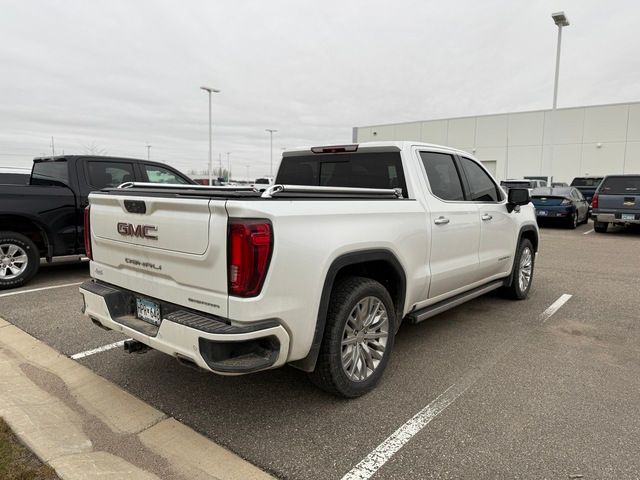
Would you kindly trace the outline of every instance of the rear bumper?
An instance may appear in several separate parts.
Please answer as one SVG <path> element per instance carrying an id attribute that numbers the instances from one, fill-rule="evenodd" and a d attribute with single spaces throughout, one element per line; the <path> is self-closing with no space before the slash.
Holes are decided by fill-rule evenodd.
<path id="1" fill-rule="evenodd" d="M 538 221 L 551 220 L 565 220 L 569 218 L 576 212 L 575 208 L 562 206 L 551 206 L 545 207 L 541 206 L 536 208 L 536 217 Z"/>
<path id="2" fill-rule="evenodd" d="M 184 363 L 193 364 L 205 370 L 224 375 L 237 375 L 281 366 L 286 362 L 289 348 L 289 334 L 276 320 L 265 320 L 244 325 L 231 325 L 228 320 L 188 310 L 180 306 L 153 299 L 161 305 L 162 319 L 158 326 L 138 319 L 135 314 L 136 294 L 111 285 L 91 280 L 78 287 L 84 299 L 84 314 L 105 327 L 122 333 L 154 349 L 172 356 Z"/>
<path id="3" fill-rule="evenodd" d="M 640 224 L 640 215 L 636 214 L 634 215 L 635 219 L 628 219 L 630 218 L 623 219 L 621 213 L 600 213 L 595 210 L 592 214 L 592 219 L 598 222 L 618 224 Z"/>

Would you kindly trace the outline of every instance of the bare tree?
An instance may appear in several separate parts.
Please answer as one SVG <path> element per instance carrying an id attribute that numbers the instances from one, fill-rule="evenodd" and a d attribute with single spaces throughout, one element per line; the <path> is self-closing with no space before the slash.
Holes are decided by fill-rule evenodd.
<path id="1" fill-rule="evenodd" d="M 108 151 L 104 148 L 98 145 L 94 142 L 90 142 L 92 143 L 82 145 L 83 149 L 83 153 L 90 155 L 96 155 L 94 156 L 102 155 L 106 155 Z"/>

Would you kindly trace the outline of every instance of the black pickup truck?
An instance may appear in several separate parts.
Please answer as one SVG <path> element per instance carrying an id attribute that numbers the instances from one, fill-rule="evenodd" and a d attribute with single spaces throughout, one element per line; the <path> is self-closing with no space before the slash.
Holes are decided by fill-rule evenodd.
<path id="1" fill-rule="evenodd" d="M 115 187 L 126 182 L 142 182 L 184 184 L 195 184 L 190 178 L 167 165 L 149 161 L 125 158 L 97 156 L 58 156 L 34 159 L 29 183 L 25 185 L 0 185 L 0 289 L 14 288 L 23 285 L 35 275 L 43 258 L 50 262 L 53 257 L 84 254 L 83 227 L 84 208 L 88 205 L 89 192 L 108 187 Z"/>
<path id="2" fill-rule="evenodd" d="M 604 177 L 600 176 L 586 176 L 584 177 L 575 177 L 571 182 L 570 186 L 577 188 L 583 195 L 586 200 L 591 204 L 592 199 L 598 187 L 602 181 Z"/>

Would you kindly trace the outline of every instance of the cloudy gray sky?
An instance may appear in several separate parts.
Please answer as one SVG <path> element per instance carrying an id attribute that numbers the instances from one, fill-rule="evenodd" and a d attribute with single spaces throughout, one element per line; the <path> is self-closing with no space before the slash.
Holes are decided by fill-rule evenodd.
<path id="1" fill-rule="evenodd" d="M 640 100 L 640 3 L 636 0 L 503 0 L 427 1 L 392 0 L 146 1 L 0 0 L 0 165 L 30 165 L 30 158 L 51 152 L 50 137 L 55 136 L 56 153 L 83 153 L 91 144 L 113 155 L 143 157 L 150 142 L 152 159 L 168 162 L 183 170 L 206 168 L 208 147 L 207 100 L 199 85 L 211 85 L 223 91 L 214 97 L 214 158 L 231 151 L 232 169 L 240 176 L 266 174 L 269 168 L 269 140 L 264 128 L 275 128 L 274 151 L 277 157 L 285 146 L 350 142 L 352 126 L 545 108 L 551 105 L 556 31 L 549 13 L 563 8 L 572 22 L 564 34 L 559 100 L 559 107 Z"/>

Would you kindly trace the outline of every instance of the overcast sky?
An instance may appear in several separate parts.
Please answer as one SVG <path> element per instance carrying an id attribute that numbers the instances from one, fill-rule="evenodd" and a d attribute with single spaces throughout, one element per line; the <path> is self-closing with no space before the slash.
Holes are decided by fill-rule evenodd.
<path id="1" fill-rule="evenodd" d="M 636 0 L 518 0 L 414 1 L 402 0 L 242 1 L 64 1 L 0 0 L 0 165 L 30 166 L 32 157 L 51 153 L 51 136 L 55 137 L 56 153 L 85 153 L 91 145 L 117 156 L 146 157 L 146 143 L 152 144 L 151 158 L 169 163 L 183 170 L 206 168 L 208 149 L 207 97 L 198 87 L 206 84 L 223 90 L 214 97 L 214 163 L 229 151 L 233 170 L 239 177 L 262 175 L 269 172 L 269 127 L 279 130 L 274 136 L 274 157 L 278 159 L 283 147 L 350 142 L 353 126 L 546 108 L 551 106 L 555 55 L 556 29 L 549 14 L 564 9 L 572 24 L 564 31 L 558 107 L 633 101 L 640 101 L 640 1 Z"/>

